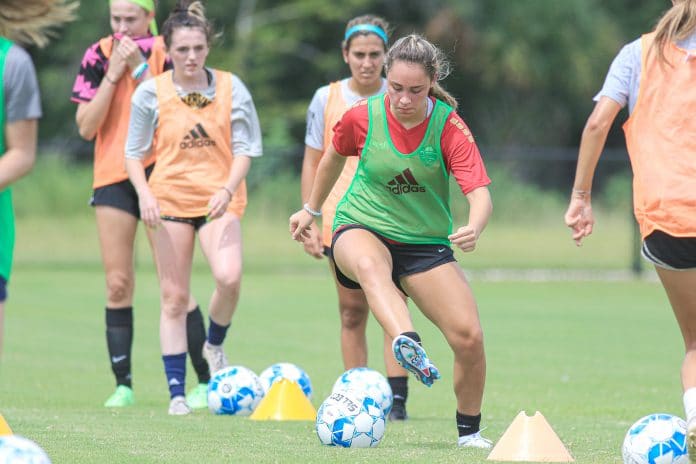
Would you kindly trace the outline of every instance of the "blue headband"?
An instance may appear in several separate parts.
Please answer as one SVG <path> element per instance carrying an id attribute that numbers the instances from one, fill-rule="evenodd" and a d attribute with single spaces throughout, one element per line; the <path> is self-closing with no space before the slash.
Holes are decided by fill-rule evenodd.
<path id="1" fill-rule="evenodd" d="M 387 35 L 384 30 L 380 27 L 375 25 L 369 24 L 360 24 L 352 27 L 346 31 L 344 39 L 346 41 L 348 41 L 352 35 L 353 35 L 357 32 L 363 32 L 374 33 L 383 40 L 386 45 L 388 43 L 388 39 Z"/>

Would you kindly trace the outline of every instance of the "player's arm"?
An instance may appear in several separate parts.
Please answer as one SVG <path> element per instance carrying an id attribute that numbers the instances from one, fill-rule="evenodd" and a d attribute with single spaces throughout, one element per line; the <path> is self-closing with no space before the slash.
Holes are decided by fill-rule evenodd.
<path id="1" fill-rule="evenodd" d="M 25 119 L 16 121 L 6 124 L 5 128 L 6 150 L 4 154 L 0 159 L 0 191 L 3 190 L 30 171 L 35 163 L 37 144 L 38 121 L 35 119 Z"/>
<path id="2" fill-rule="evenodd" d="M 574 183 L 569 206 L 565 214 L 564 219 L 567 226 L 572 229 L 572 237 L 579 246 L 584 238 L 592 233 L 594 221 L 591 205 L 591 191 L 594 173 L 609 131 L 622 106 L 614 100 L 602 95 L 587 121 L 581 139 Z"/>
<path id="3" fill-rule="evenodd" d="M 321 158 L 322 152 L 305 144 L 305 146 L 301 176 L 301 196 L 303 203 L 307 202 L 311 193 L 317 171 L 317 168 Z M 318 259 L 322 258 L 323 246 L 321 234 L 319 228 L 314 223 L 308 228 L 309 238 L 304 243 L 304 248 L 306 253 Z"/>
<path id="4" fill-rule="evenodd" d="M 219 191 L 214 194 L 209 203 L 209 209 L 208 218 L 212 220 L 223 215 L 232 199 L 233 194 L 237 189 L 242 181 L 246 176 L 250 168 L 252 160 L 250 156 L 239 155 L 235 155 L 228 178 L 224 185 L 220 187 Z"/>
<path id="5" fill-rule="evenodd" d="M 322 157 L 318 165 L 315 179 L 312 190 L 306 203 L 309 210 L 315 211 L 319 211 L 339 176 L 345 164 L 346 158 L 339 154 L 331 144 Z M 290 229 L 293 239 L 303 241 L 307 236 L 305 232 L 308 227 L 312 224 L 314 216 L 307 210 L 303 208 L 291 216 L 290 221 Z"/>

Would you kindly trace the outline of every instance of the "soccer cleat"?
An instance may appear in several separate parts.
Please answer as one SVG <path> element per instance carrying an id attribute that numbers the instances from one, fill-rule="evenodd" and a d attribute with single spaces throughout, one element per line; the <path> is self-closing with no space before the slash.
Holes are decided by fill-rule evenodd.
<path id="1" fill-rule="evenodd" d="M 491 449 L 494 443 L 490 440 L 481 436 L 480 432 L 476 432 L 476 433 L 459 437 L 458 442 L 458 447 L 465 447 L 485 449 Z"/>
<path id="2" fill-rule="evenodd" d="M 692 464 L 696 464 L 696 416 L 688 420 L 687 426 L 687 435 L 686 439 L 689 462 Z"/>
<path id="3" fill-rule="evenodd" d="M 191 409 L 203 409 L 208 407 L 207 394 L 208 384 L 199 384 L 187 393 L 186 398 L 186 402 Z"/>
<path id="4" fill-rule="evenodd" d="M 389 413 L 388 419 L 391 421 L 403 421 L 408 419 L 408 415 L 406 411 L 405 404 L 404 402 L 394 402 L 391 409 Z"/>
<path id="5" fill-rule="evenodd" d="M 399 335 L 394 340 L 392 346 L 395 358 L 400 365 L 415 375 L 424 384 L 429 387 L 434 383 L 434 381 L 440 378 L 439 370 L 430 361 L 421 345 L 409 337 L 404 335 Z"/>
<path id="6" fill-rule="evenodd" d="M 177 396 L 171 399 L 168 411 L 168 415 L 189 415 L 192 411 L 188 404 L 187 404 L 186 400 L 184 396 Z"/>
<path id="7" fill-rule="evenodd" d="M 212 345 L 205 341 L 203 348 L 203 356 L 208 363 L 210 369 L 210 373 L 214 374 L 218 371 L 228 366 L 228 361 L 225 355 L 222 345 Z"/>
<path id="8" fill-rule="evenodd" d="M 130 406 L 134 404 L 134 396 L 133 391 L 130 387 L 123 385 L 118 385 L 115 392 L 104 402 L 104 407 L 110 408 L 125 407 Z"/>

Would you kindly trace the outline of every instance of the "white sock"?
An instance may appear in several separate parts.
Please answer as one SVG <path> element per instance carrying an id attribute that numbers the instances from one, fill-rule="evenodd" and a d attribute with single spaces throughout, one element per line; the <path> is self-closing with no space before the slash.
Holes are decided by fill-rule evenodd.
<path id="1" fill-rule="evenodd" d="M 683 400 L 684 408 L 686 415 L 686 419 L 687 423 L 692 419 L 696 418 L 696 387 L 693 387 L 686 390 L 683 396 Z"/>

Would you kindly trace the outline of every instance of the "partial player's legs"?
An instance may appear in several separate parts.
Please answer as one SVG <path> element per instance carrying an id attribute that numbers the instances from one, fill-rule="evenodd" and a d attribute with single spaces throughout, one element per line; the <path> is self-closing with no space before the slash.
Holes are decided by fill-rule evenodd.
<path id="1" fill-rule="evenodd" d="M 684 393 L 684 402 L 688 431 L 687 441 L 689 454 L 691 462 L 696 462 L 696 270 L 682 270 L 678 271 L 666 269 L 656 266 L 657 272 L 665 289 L 682 334 L 685 346 L 685 355 L 681 370 L 681 376 Z"/>
<path id="2" fill-rule="evenodd" d="M 154 231 L 150 230 L 160 284 L 161 311 L 160 322 L 160 341 L 164 366 L 170 394 L 170 404 L 169 413 L 173 415 L 186 415 L 191 411 L 184 398 L 187 348 L 186 320 L 190 294 L 190 279 L 195 233 L 193 226 L 185 223 L 170 221 L 165 221 Z"/>
<path id="3" fill-rule="evenodd" d="M 403 286 L 419 308 L 443 333 L 454 354 L 453 384 L 457 403 L 456 415 L 460 446 L 489 448 L 493 444 L 480 436 L 481 407 L 484 387 L 486 366 L 483 342 L 483 335 L 474 298 L 462 271 L 454 261 L 436 267 L 427 271 L 407 276 L 402 279 Z"/>
<path id="4" fill-rule="evenodd" d="M 357 367 L 367 366 L 368 356 L 368 350 L 366 336 L 366 330 L 369 313 L 369 308 L 365 294 L 361 289 L 352 289 L 341 285 L 335 277 L 333 260 L 329 260 L 337 291 L 340 321 L 341 349 L 345 370 Z M 384 338 L 384 356 L 387 378 L 393 393 L 393 404 L 389 416 L 390 420 L 405 420 L 407 416 L 405 405 L 408 393 L 407 376 L 407 371 L 400 366 L 393 356 L 392 347 L 392 338 L 385 333 Z"/>
<path id="5" fill-rule="evenodd" d="M 106 295 L 107 299 L 105 316 L 107 345 L 112 369 L 116 379 L 117 389 L 105 402 L 105 407 L 121 407 L 130 405 L 134 403 L 131 374 L 131 358 L 133 335 L 133 311 L 132 304 L 134 285 L 133 246 L 138 220 L 132 215 L 120 209 L 108 206 L 96 206 L 95 211 L 100 247 L 106 282 Z"/>
<path id="6" fill-rule="evenodd" d="M 239 298 L 242 270 L 242 246 L 240 220 L 231 213 L 226 213 L 221 217 L 203 226 L 199 232 L 199 238 L 202 250 L 207 259 L 216 283 L 216 287 L 211 298 L 209 308 L 209 315 L 210 323 L 208 333 L 208 339 L 204 346 L 203 354 L 207 358 L 212 374 L 227 366 L 228 362 L 224 352 L 223 345 L 234 312 Z"/>
<path id="7" fill-rule="evenodd" d="M 333 250 L 334 259 L 338 267 L 346 277 L 360 284 L 366 296 L 370 308 L 387 335 L 396 342 L 405 342 L 403 350 L 396 345 L 394 352 L 400 364 L 415 374 L 425 385 L 431 385 L 433 380 L 439 377 L 437 370 L 430 362 L 420 345 L 412 347 L 418 352 L 416 356 L 408 356 L 414 349 L 408 350 L 407 344 L 414 340 L 401 334 L 415 334 L 407 306 L 402 294 L 392 280 L 392 259 L 389 250 L 375 235 L 365 229 L 353 228 L 342 232 L 335 239 Z M 398 356 L 402 351 L 407 355 Z"/>

